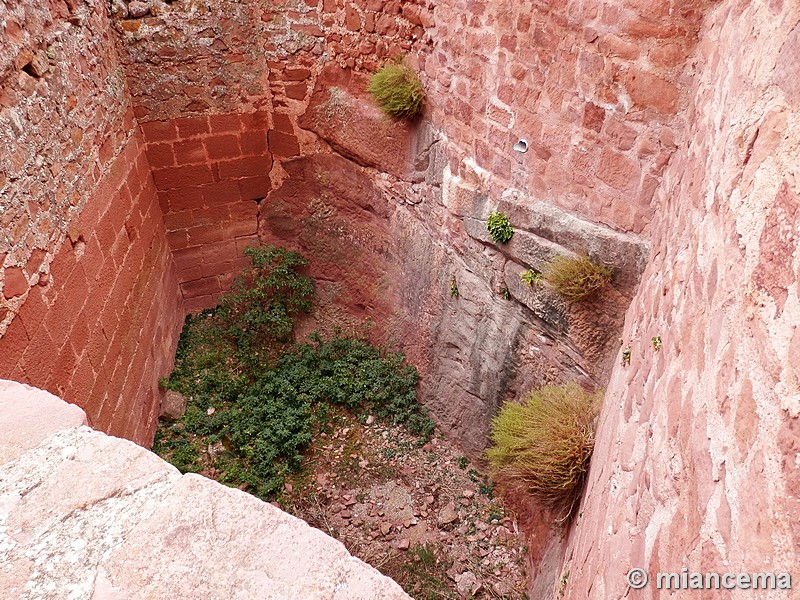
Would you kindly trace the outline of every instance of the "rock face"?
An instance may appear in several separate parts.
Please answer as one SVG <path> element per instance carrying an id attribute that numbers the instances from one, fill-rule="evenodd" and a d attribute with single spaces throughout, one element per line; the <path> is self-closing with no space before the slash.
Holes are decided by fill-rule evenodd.
<path id="1" fill-rule="evenodd" d="M 13 461 L 52 434 L 63 429 L 74 428 L 87 424 L 86 415 L 78 406 L 67 404 L 62 400 L 45 391 L 12 381 L 0 380 L 0 398 L 6 398 L 4 408 L 7 412 L 0 421 L 0 466 Z M 13 406 L 9 406 L 9 399 L 13 399 Z"/>
<path id="2" fill-rule="evenodd" d="M 0 430 L 11 433 L 0 438 L 0 456 L 14 458 L 0 465 L 0 500 L 4 525 L 0 538 L 0 584 L 6 598 L 45 596 L 49 598 L 171 598 L 360 599 L 408 599 L 397 584 L 348 554 L 343 545 L 294 517 L 247 494 L 193 474 L 183 475 L 153 454 L 127 441 L 113 438 L 80 425 L 80 410 L 46 393 L 12 382 L 0 382 Z"/>
<path id="3" fill-rule="evenodd" d="M 73 0 L 53 4 L 24 0 L 0 3 L 0 131 L 0 377 L 27 382 L 82 406 L 91 425 L 146 445 L 152 441 L 158 409 L 158 379 L 169 374 L 184 312 L 177 276 L 142 137 L 135 122 L 104 3 Z"/>
<path id="4" fill-rule="evenodd" d="M 624 575 L 631 566 L 647 569 L 652 581 L 657 572 L 760 572 L 791 573 L 795 581 L 800 539 L 800 478 L 797 459 L 800 448 L 800 295 L 800 185 L 797 142 L 800 137 L 800 106 L 796 95 L 798 36 L 799 13 L 797 3 L 722 3 L 708 15 L 702 27 L 695 65 L 689 70 L 692 102 L 684 147 L 672 159 L 659 194 L 662 206 L 652 228 L 653 256 L 626 317 L 623 337 L 631 349 L 630 365 L 616 367 L 610 380 L 585 497 L 569 537 L 564 561 L 531 597 L 557 597 L 560 574 L 569 571 L 565 599 L 630 597 Z M 791 591 L 740 591 L 766 598 L 793 598 Z M 635 597 L 661 598 L 653 582 Z M 656 352 L 651 339 L 660 335 L 664 346 Z M 790 84 L 784 74 L 790 67 L 795 74 Z"/>

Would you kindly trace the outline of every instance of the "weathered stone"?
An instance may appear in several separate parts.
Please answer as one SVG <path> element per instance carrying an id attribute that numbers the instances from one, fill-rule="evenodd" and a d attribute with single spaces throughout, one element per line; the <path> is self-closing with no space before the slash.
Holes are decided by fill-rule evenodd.
<path id="1" fill-rule="evenodd" d="M 631 67 L 623 79 L 626 90 L 637 108 L 651 108 L 660 113 L 671 114 L 676 112 L 678 104 L 679 90 L 676 85 L 654 74 Z"/>
<path id="2" fill-rule="evenodd" d="M 796 106 L 800 105 L 800 82 L 797 76 L 796 67 L 800 59 L 800 25 L 797 25 L 784 41 L 777 59 L 776 65 L 773 75 L 774 80 L 777 84 L 784 92 L 789 102 Z"/>
<path id="3" fill-rule="evenodd" d="M 29 288 L 29 283 L 22 269 L 18 267 L 10 267 L 5 269 L 4 273 L 3 288 L 3 295 L 7 300 L 24 294 Z"/>
<path id="4" fill-rule="evenodd" d="M 128 17 L 129 13 L 128 6 L 124 0 L 111 0 L 111 13 L 118 18 L 124 19 Z"/>
<path id="5" fill-rule="evenodd" d="M 475 574 L 470 571 L 465 571 L 455 577 L 456 586 L 458 591 L 462 598 L 469 598 L 474 597 L 481 588 L 482 587 Z"/>
<path id="6" fill-rule="evenodd" d="M 74 597 L 146 598 L 164 595 L 171 597 L 227 597 L 232 589 L 247 596 L 278 600 L 291 597 L 337 599 L 409 598 L 398 585 L 347 553 L 343 545 L 303 522 L 251 496 L 191 473 L 182 477 L 176 469 L 136 444 L 76 426 L 74 410 L 62 411 L 52 404 L 66 404 L 46 393 L 3 384 L 1 421 L 57 416 L 47 424 L 20 423 L 17 435 L 38 435 L 67 426 L 0 468 L 0 501 L 5 508 L 4 565 L 0 580 L 8 597 L 29 593 L 48 595 L 54 590 L 71 589 Z M 36 412 L 12 408 L 19 401 L 24 407 L 36 403 Z M 45 571 L 36 568 L 37 561 L 54 565 Z M 176 543 L 188 551 L 173 552 Z"/>
<path id="7" fill-rule="evenodd" d="M 86 415 L 78 406 L 69 404 L 45 391 L 12 381 L 0 380 L 0 400 L 3 408 L 0 414 L 0 466 L 14 460 L 52 434 L 62 429 L 74 428 L 86 424 Z"/>
<path id="8" fill-rule="evenodd" d="M 565 254 L 565 249 L 576 254 L 586 253 L 594 259 L 614 268 L 614 284 L 630 293 L 639 280 L 649 254 L 649 244 L 640 237 L 629 233 L 622 233 L 601 225 L 581 218 L 575 214 L 559 209 L 555 204 L 543 201 L 532 202 L 530 198 L 518 192 L 506 192 L 497 207 L 509 216 L 513 226 L 531 233 L 540 239 L 531 239 L 521 234 L 517 254 L 511 256 L 538 269 L 542 267 L 544 262 L 551 260 L 555 253 Z M 515 252 L 515 234 L 508 246 L 509 251 Z"/>
<path id="9" fill-rule="evenodd" d="M 188 400 L 189 399 L 178 392 L 172 390 L 168 390 L 164 394 L 161 404 L 159 417 L 169 420 L 176 420 L 183 416 L 185 412 Z"/>
<path id="10" fill-rule="evenodd" d="M 134 18 L 142 18 L 150 13 L 150 7 L 148 3 L 142 1 L 134 0 L 128 4 L 129 17 Z"/>
<path id="11" fill-rule="evenodd" d="M 36 53 L 28 64 L 27 67 L 32 75 L 36 77 L 43 77 L 48 72 L 50 68 L 47 53 L 45 50 L 41 50 Z"/>
<path id="12" fill-rule="evenodd" d="M 437 522 L 441 527 L 452 523 L 458 520 L 458 514 L 456 511 L 455 502 L 451 501 L 439 510 L 437 517 Z"/>
<path id="13" fill-rule="evenodd" d="M 335 74 L 327 75 L 323 74 L 319 79 L 308 110 L 299 121 L 302 127 L 313 131 L 334 147 L 338 152 L 360 164 L 377 168 L 402 180 L 411 177 L 414 161 L 413 153 L 415 129 L 406 122 L 389 119 L 370 101 L 351 92 L 352 87 L 363 89 L 367 81 L 362 79 L 351 82 L 343 80 Z"/>

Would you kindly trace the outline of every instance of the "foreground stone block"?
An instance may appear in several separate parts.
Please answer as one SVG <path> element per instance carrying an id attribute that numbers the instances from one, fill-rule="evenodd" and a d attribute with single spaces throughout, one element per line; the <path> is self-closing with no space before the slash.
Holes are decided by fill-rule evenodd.
<path id="1" fill-rule="evenodd" d="M 47 392 L 24 384 L 6 380 L 0 380 L 0 398 L 4 399 L 0 419 L 0 465 L 10 462 L 37 445 L 43 440 L 61 429 L 76 427 L 87 424 L 85 412 L 77 406 L 69 404 Z"/>
<path id="2" fill-rule="evenodd" d="M 81 425 L 83 416 L 53 396 L 12 382 L 2 382 L 0 389 L 0 430 L 4 448 L 23 448 L 17 458 L 0 465 L 0 585 L 5 598 L 38 597 L 80 599 L 210 598 L 305 599 L 408 599 L 398 585 L 348 553 L 342 544 L 298 519 L 247 494 L 196 475 L 183 475 L 156 455 L 128 441 L 108 436 Z M 24 447 L 26 436 L 39 437 L 43 431 L 55 432 L 29 451 Z M 26 419 L 38 420 L 36 429 Z"/>

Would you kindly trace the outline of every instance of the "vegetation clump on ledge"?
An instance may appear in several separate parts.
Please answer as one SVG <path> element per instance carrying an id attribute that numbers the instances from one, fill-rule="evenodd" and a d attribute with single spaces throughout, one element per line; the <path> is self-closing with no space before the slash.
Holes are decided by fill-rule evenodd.
<path id="1" fill-rule="evenodd" d="M 500 484 L 507 487 L 521 487 L 545 505 L 569 514 L 580 495 L 594 445 L 595 424 L 603 394 L 600 390 L 589 395 L 576 383 L 560 386 L 550 385 L 531 391 L 522 404 L 506 403 L 492 423 L 491 439 L 493 446 L 487 450 L 492 477 Z"/>
<path id="2" fill-rule="evenodd" d="M 545 267 L 542 272 L 542 279 L 546 282 L 560 295 L 570 302 L 577 302 L 589 297 L 610 284 L 614 272 L 611 268 L 595 263 L 586 254 L 576 258 L 562 256 L 558 256 Z"/>
<path id="3" fill-rule="evenodd" d="M 514 234 L 514 230 L 510 223 L 508 216 L 503 213 L 498 211 L 489 215 L 487 222 L 487 229 L 494 242 L 498 244 L 504 244 L 510 241 Z"/>
<path id="4" fill-rule="evenodd" d="M 175 370 L 161 386 L 189 397 L 186 412 L 176 423 L 158 428 L 153 450 L 184 472 L 211 472 L 219 482 L 245 489 L 267 501 L 281 492 L 286 476 L 301 469 L 303 454 L 332 410 L 345 410 L 359 418 L 371 415 L 391 425 L 401 425 L 418 437 L 421 446 L 430 436 L 435 425 L 416 399 L 417 369 L 406 363 L 403 355 L 374 348 L 364 341 L 336 334 L 327 340 L 314 333 L 304 342 L 293 342 L 294 319 L 311 308 L 313 280 L 299 271 L 308 264 L 300 254 L 281 248 L 267 247 L 247 249 L 251 262 L 216 308 L 187 318 L 176 353 Z"/>
<path id="5" fill-rule="evenodd" d="M 537 284 L 541 281 L 542 277 L 541 273 L 532 269 L 521 272 L 520 274 L 520 278 L 522 282 L 530 286 L 533 286 Z"/>
<path id="6" fill-rule="evenodd" d="M 425 96 L 421 82 L 415 71 L 403 63 L 390 63 L 379 69 L 370 79 L 367 90 L 384 113 L 394 118 L 413 118 L 420 114 Z"/>

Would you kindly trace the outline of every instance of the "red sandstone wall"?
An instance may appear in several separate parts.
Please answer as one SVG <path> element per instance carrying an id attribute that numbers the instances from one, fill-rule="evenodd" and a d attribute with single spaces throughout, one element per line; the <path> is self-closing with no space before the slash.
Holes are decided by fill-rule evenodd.
<path id="1" fill-rule="evenodd" d="M 0 257 L 3 261 L 0 342 L 0 376 L 39 386 L 83 407 L 93 426 L 147 445 L 152 439 L 159 402 L 157 380 L 169 373 L 182 317 L 182 306 L 155 188 L 141 135 L 137 132 L 102 2 L 72 0 L 43 7 L 39 2 L 0 3 L 0 21 L 6 23 L 0 53 L 0 167 L 0 202 L 3 206 Z"/>
<path id="2" fill-rule="evenodd" d="M 212 307 L 218 303 L 221 292 L 228 289 L 233 278 L 248 261 L 242 252 L 246 246 L 257 244 L 257 202 L 264 198 L 268 189 L 268 173 L 272 163 L 271 153 L 267 149 L 266 113 L 230 114 L 178 118 L 172 121 L 150 121 L 142 124 L 148 154 L 168 233 L 167 237 L 176 262 L 181 290 L 189 311 Z"/>
<path id="3" fill-rule="evenodd" d="M 118 27 L 123 43 L 123 60 L 136 114 L 144 132 L 183 292 L 189 311 L 214 306 L 242 265 L 242 249 L 253 242 L 259 225 L 257 203 L 288 176 L 281 163 L 321 151 L 316 137 L 302 130 L 296 119 L 305 112 L 319 72 L 329 59 L 343 66 L 375 68 L 379 59 L 423 44 L 423 9 L 414 4 L 372 3 L 367 6 L 337 2 L 238 2 L 219 0 L 211 4 L 176 4 L 146 18 L 119 18 Z"/>
<path id="4" fill-rule="evenodd" d="M 731 2 L 722 3 L 705 21 L 696 57 L 685 74 L 693 79 L 686 142 L 674 156 L 658 195 L 660 206 L 653 228 L 653 259 L 645 272 L 640 290 L 627 315 L 624 336 L 632 351 L 630 366 L 617 366 L 610 381 L 585 498 L 569 537 L 564 564 L 552 575 L 557 582 L 562 571 L 570 571 L 564 598 L 665 598 L 674 596 L 651 585 L 641 592 L 626 590 L 625 573 L 632 567 L 646 568 L 653 578 L 658 571 L 679 572 L 683 566 L 694 572 L 791 572 L 796 589 L 800 536 L 800 362 L 800 156 L 797 143 L 800 138 L 800 8 L 795 2 Z M 797 593 L 744 590 L 723 593 L 730 598 L 791 598 Z M 721 591 L 683 592 L 704 599 L 724 597 Z M 664 347 L 656 353 L 650 339 L 659 335 Z M 557 597 L 557 586 L 533 597 Z"/>
<path id="5" fill-rule="evenodd" d="M 667 90 L 675 90 L 671 66 L 652 66 L 653 44 L 639 40 L 640 52 L 622 58 L 595 43 L 600 34 L 611 36 L 613 27 L 575 3 L 568 20 L 546 4 L 512 6 L 498 1 L 478 5 L 398 2 L 254 2 L 245 4 L 219 0 L 209 4 L 177 3 L 153 16 L 118 19 L 125 70 L 145 139 L 188 309 L 213 307 L 242 264 L 241 250 L 255 239 L 297 248 L 311 259 L 311 273 L 319 279 L 319 308 L 311 327 L 334 324 L 359 329 L 370 319 L 375 340 L 400 345 L 423 373 L 423 395 L 445 428 L 475 452 L 484 446 L 489 420 L 500 402 L 544 382 L 578 379 L 589 385 L 603 384 L 613 359 L 609 355 L 646 251 L 642 240 L 607 231 L 586 238 L 564 227 L 542 227 L 542 201 L 623 230 L 639 230 L 651 215 L 650 196 L 674 146 L 669 128 L 679 103 L 677 91 L 667 109 L 649 96 L 632 103 L 616 78 L 636 67 L 659 73 Z M 609 301 L 577 310 L 522 289 L 519 272 L 542 265 L 560 246 L 562 252 L 592 250 L 597 257 L 613 259 L 621 274 Z M 430 98 L 422 123 L 392 124 L 373 106 L 365 92 L 367 77 L 387 56 L 402 54 L 420 70 Z M 481 221 L 512 185 L 526 192 L 503 196 L 502 207 L 515 218 L 519 241 L 505 249 L 491 248 Z M 607 139 L 617 148 L 603 160 L 588 159 L 583 172 L 573 165 L 578 146 L 591 154 Z M 604 84 L 592 74 L 576 80 L 582 57 L 609 74 Z M 529 138 L 533 149 L 524 156 L 511 156 L 516 134 Z M 688 45 L 692 32 L 685 27 L 669 31 L 668 36 Z M 450 279 L 460 281 L 460 302 L 450 299 Z M 536 53 L 524 50 L 532 35 L 547 25 L 549 34 L 533 37 Z M 617 181 L 602 182 L 618 169 L 624 173 Z M 576 122 L 577 109 L 592 117 Z M 533 115 L 545 115 L 536 129 Z M 625 13 L 634 22 L 639 9 Z M 609 88 L 619 95 L 611 104 Z M 501 296 L 506 287 L 514 300 Z M 562 225 L 571 216 L 560 212 Z"/>
<path id="6" fill-rule="evenodd" d="M 122 20 L 126 69 L 138 117 L 143 121 L 168 120 L 187 116 L 268 110 L 278 117 L 272 128 L 298 153 L 314 153 L 321 149 L 314 138 L 302 133 L 295 120 L 304 112 L 312 91 L 319 88 L 321 70 L 335 66 L 372 73 L 387 56 L 406 54 L 409 62 L 420 70 L 429 96 L 426 116 L 446 137 L 453 174 L 464 175 L 460 162 L 467 157 L 492 174 L 491 192 L 496 198 L 507 187 L 526 190 L 565 209 L 623 231 L 640 232 L 653 216 L 653 195 L 683 127 L 678 110 L 687 103 L 682 93 L 681 67 L 695 44 L 699 21 L 710 2 L 662 1 L 656 3 L 571 0 L 523 3 L 500 0 L 485 2 L 439 0 L 435 2 L 321 1 L 242 4 L 221 0 L 199 8 L 177 5 L 155 17 Z M 531 149 L 523 156 L 510 148 L 520 138 L 528 140 Z M 273 182 L 279 182 L 284 174 L 277 164 L 272 173 Z"/>
<path id="7" fill-rule="evenodd" d="M 695 43 L 699 21 L 708 2 L 616 0 L 539 0 L 534 2 L 441 0 L 434 11 L 433 50 L 423 63 L 431 104 L 430 119 L 445 132 L 459 155 L 473 157 L 479 166 L 492 173 L 492 194 L 497 196 L 509 186 L 619 230 L 639 233 L 654 215 L 653 196 L 682 129 L 680 109 L 686 105 L 680 69 Z M 512 146 L 521 137 L 531 144 L 526 154 L 513 153 Z"/>

